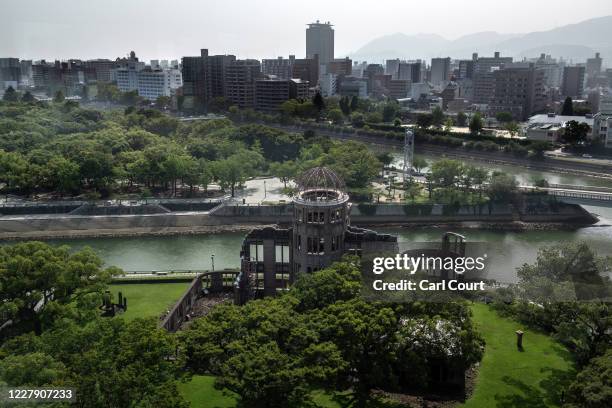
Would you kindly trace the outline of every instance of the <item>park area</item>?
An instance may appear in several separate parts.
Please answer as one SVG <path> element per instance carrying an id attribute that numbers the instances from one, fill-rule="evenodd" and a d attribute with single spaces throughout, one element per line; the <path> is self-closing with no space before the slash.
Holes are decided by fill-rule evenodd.
<path id="1" fill-rule="evenodd" d="M 467 408 L 498 407 L 553 407 L 561 405 L 561 385 L 572 379 L 573 365 L 569 352 L 549 336 L 527 328 L 513 320 L 501 317 L 487 305 L 477 303 L 472 306 L 474 321 L 486 342 L 486 350 L 480 365 L 476 384 L 473 394 L 463 406 Z M 238 405 L 237 395 L 225 390 L 214 389 L 214 376 L 194 376 L 189 382 L 180 384 L 180 391 L 193 407 L 210 408 L 234 407 Z M 325 408 L 350 407 L 351 395 L 347 393 L 330 394 L 316 391 L 311 394 L 314 407 Z M 524 331 L 523 350 L 517 350 L 515 332 L 518 328 Z M 377 400 L 372 406 L 383 408 L 403 406 L 395 403 Z"/>
<path id="2" fill-rule="evenodd" d="M 569 352 L 549 336 L 527 328 L 513 320 L 501 317 L 487 305 L 477 303 L 471 306 L 475 323 L 486 342 L 486 350 L 480 365 L 473 394 L 463 406 L 467 408 L 494 407 L 550 407 L 559 406 L 563 397 L 559 391 L 568 380 L 572 378 L 573 364 Z M 175 303 L 187 288 L 188 282 L 179 283 L 147 283 L 113 284 L 110 288 L 115 298 L 120 291 L 128 300 L 128 309 L 123 317 L 130 320 L 139 317 L 159 317 Z M 214 376 L 193 376 L 189 381 L 181 383 L 179 388 L 182 395 L 190 402 L 192 407 L 209 408 L 234 407 L 238 405 L 238 395 L 226 390 L 219 390 L 214 387 Z M 311 395 L 314 406 L 322 408 L 350 407 L 351 393 L 340 393 L 330 394 L 315 390 Z M 520 352 L 517 348 L 515 330 L 524 330 L 523 348 Z M 378 400 L 374 406 L 381 407 L 398 407 L 394 402 L 385 402 Z"/>
<path id="3" fill-rule="evenodd" d="M 171 309 L 188 287 L 189 281 L 175 283 L 140 283 L 118 284 L 110 285 L 111 293 L 116 301 L 119 291 L 127 300 L 127 311 L 122 315 L 129 320 L 139 317 L 159 317 L 167 311 Z"/>
<path id="4" fill-rule="evenodd" d="M 479 331 L 485 339 L 486 349 L 481 363 L 474 393 L 464 406 L 469 408 L 492 407 L 552 407 L 561 405 L 561 385 L 572 379 L 573 363 L 569 352 L 549 336 L 526 328 L 515 321 L 501 317 L 487 305 L 475 303 L 472 307 L 473 317 Z M 522 352 L 517 349 L 515 331 L 520 329 L 524 331 Z"/>

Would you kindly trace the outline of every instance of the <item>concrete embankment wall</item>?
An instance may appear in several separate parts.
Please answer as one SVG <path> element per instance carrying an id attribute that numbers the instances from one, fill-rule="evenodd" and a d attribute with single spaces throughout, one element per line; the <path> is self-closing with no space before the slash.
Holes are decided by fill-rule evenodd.
<path id="1" fill-rule="evenodd" d="M 36 239 L 82 237 L 158 235 L 213 233 L 232 231 L 247 231 L 256 226 L 292 224 L 293 207 L 290 203 L 284 205 L 226 205 L 216 208 L 210 212 L 179 212 L 159 214 L 117 215 L 94 216 L 80 215 L 37 215 L 0 217 L 0 239 Z M 587 225 L 598 221 L 579 205 L 563 204 L 554 210 L 545 212 L 527 211 L 518 212 L 510 204 L 473 206 L 374 204 L 358 204 L 351 207 L 351 223 L 358 226 L 371 226 L 387 224 L 420 224 L 446 224 L 472 222 L 495 225 L 511 224 L 519 222 L 530 223 L 564 223 L 568 225 Z"/>

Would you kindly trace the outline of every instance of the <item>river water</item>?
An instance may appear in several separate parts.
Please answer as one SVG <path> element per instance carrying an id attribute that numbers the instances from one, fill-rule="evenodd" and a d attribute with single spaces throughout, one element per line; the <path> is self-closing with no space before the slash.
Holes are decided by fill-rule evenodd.
<path id="1" fill-rule="evenodd" d="M 515 176 L 520 185 L 533 185 L 535 180 L 541 179 L 545 179 L 551 184 L 564 184 L 582 186 L 605 187 L 612 187 L 612 179 L 607 179 L 595 177 L 590 177 L 581 175 L 577 176 L 567 173 L 561 173 L 531 169 L 516 166 L 493 164 L 481 161 L 474 160 L 470 160 L 469 164 L 479 167 L 485 168 L 491 171 L 498 171 Z M 391 152 L 394 159 L 392 165 L 399 169 L 403 168 L 403 154 L 396 152 Z M 440 156 L 421 155 L 417 155 L 422 157 L 430 164 L 435 161 L 440 160 Z"/>
<path id="2" fill-rule="evenodd" d="M 50 241 L 55 244 L 66 244 L 76 249 L 90 246 L 109 265 L 114 265 L 129 271 L 185 270 L 212 270 L 213 254 L 215 270 L 226 268 L 238 268 L 240 264 L 239 253 L 244 233 L 219 233 L 206 235 L 80 239 Z M 598 207 L 585 207 L 590 211 L 602 215 L 602 220 L 598 225 L 573 231 L 536 231 L 514 232 L 469 229 L 452 231 L 465 235 L 468 241 L 482 243 L 488 255 L 489 265 L 488 278 L 504 282 L 512 282 L 516 280 L 516 268 L 525 263 L 530 263 L 535 260 L 539 248 L 564 242 L 585 241 L 601 255 L 612 255 L 612 208 Z M 445 230 L 433 228 L 386 228 L 379 231 L 397 235 L 401 249 L 414 248 L 413 243 L 438 242 Z"/>

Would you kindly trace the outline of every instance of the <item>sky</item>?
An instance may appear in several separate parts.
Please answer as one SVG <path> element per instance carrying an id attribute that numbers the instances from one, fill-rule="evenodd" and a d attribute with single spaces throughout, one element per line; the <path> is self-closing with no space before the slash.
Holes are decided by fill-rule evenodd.
<path id="1" fill-rule="evenodd" d="M 270 58 L 292 54 L 302 58 L 305 53 L 305 25 L 318 19 L 335 24 L 335 56 L 341 57 L 355 51 L 374 38 L 398 32 L 409 34 L 437 34 L 449 39 L 484 31 L 496 31 L 502 33 L 522 33 L 547 30 L 560 26 L 612 14 L 612 0 L 514 0 L 510 1 L 478 0 L 220 0 L 0 0 L 0 57 L 17 57 L 26 59 L 113 58 L 126 55 L 133 49 L 141 59 L 176 59 L 186 55 L 199 55 L 199 48 L 208 48 L 211 54 L 233 54 L 241 58 Z"/>

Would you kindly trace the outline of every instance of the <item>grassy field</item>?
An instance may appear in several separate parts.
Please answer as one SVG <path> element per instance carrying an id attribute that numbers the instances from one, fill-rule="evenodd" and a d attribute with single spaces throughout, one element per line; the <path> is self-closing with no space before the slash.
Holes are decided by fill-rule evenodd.
<path id="1" fill-rule="evenodd" d="M 192 408 L 229 408 L 236 407 L 238 399 L 236 395 L 228 391 L 214 389 L 214 377 L 210 376 L 193 376 L 189 382 L 179 384 L 179 391 L 190 403 Z"/>
<path id="2" fill-rule="evenodd" d="M 237 395 L 227 390 L 218 390 L 214 388 L 214 376 L 193 376 L 191 381 L 179 384 L 179 391 L 190 404 L 194 408 L 233 408 L 238 406 L 239 399 Z M 311 395 L 312 404 L 306 404 L 304 408 L 346 408 L 351 407 L 351 394 L 348 392 L 330 394 L 322 391 L 313 391 Z M 368 404 L 367 408 L 397 408 L 398 404 L 383 402 L 378 400 Z"/>
<path id="3" fill-rule="evenodd" d="M 179 283 L 140 284 L 136 283 L 132 284 L 114 284 L 109 286 L 116 302 L 118 292 L 122 292 L 123 296 L 127 298 L 127 311 L 123 316 L 127 319 L 132 319 L 138 317 L 158 317 L 166 310 L 170 309 L 186 290 L 189 285 L 189 282 Z"/>
<path id="4" fill-rule="evenodd" d="M 470 408 L 493 407 L 514 407 L 533 408 L 560 406 L 560 385 L 566 382 L 573 369 L 571 357 L 568 351 L 549 336 L 527 329 L 517 322 L 503 318 L 484 304 L 474 304 L 472 308 L 475 321 L 486 342 L 486 351 L 480 367 L 477 384 L 474 393 L 464 406 Z M 520 329 L 524 331 L 522 352 L 517 349 L 515 331 Z"/>

